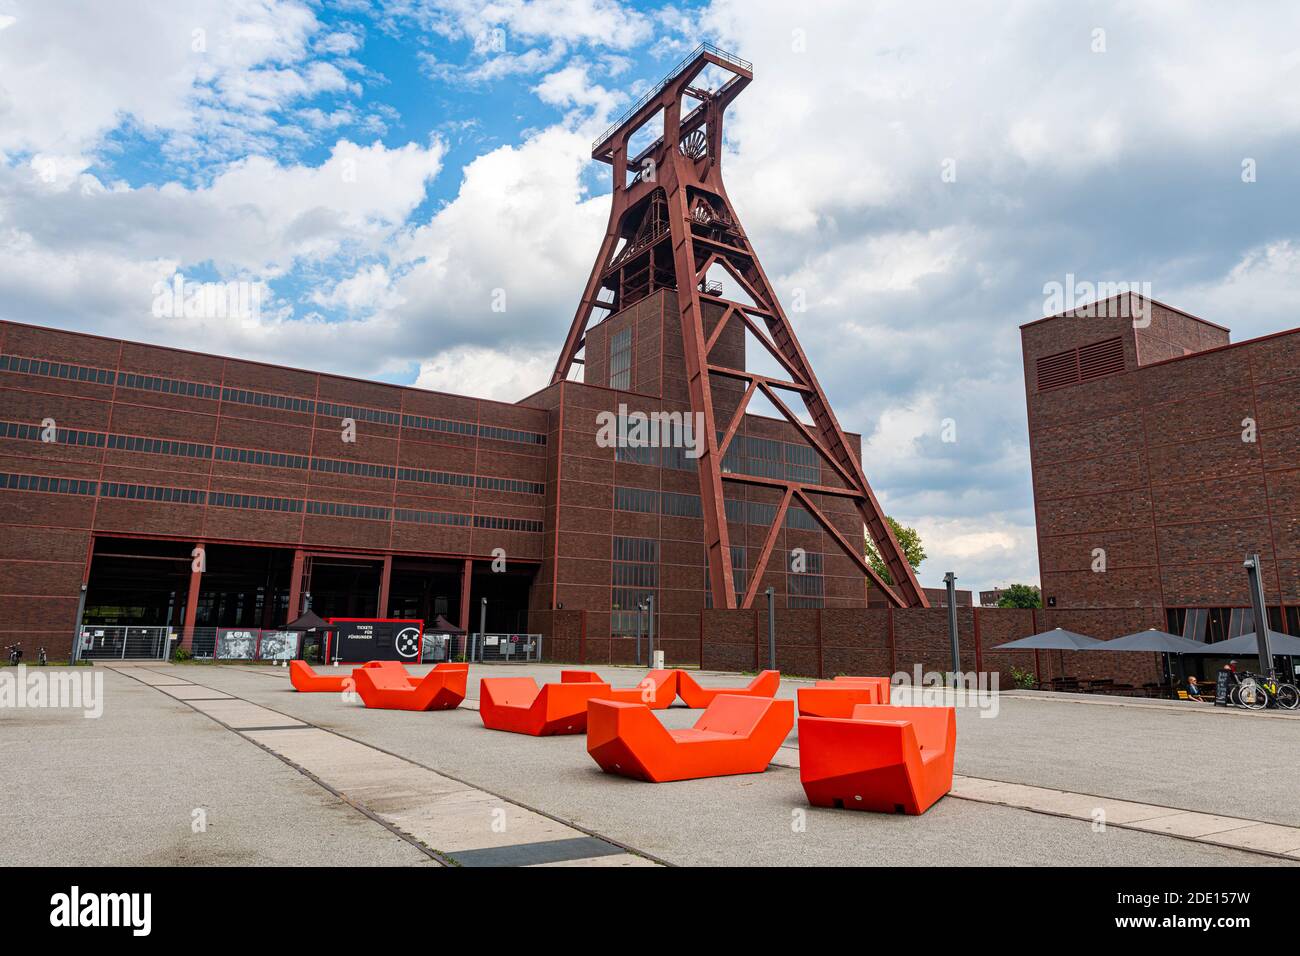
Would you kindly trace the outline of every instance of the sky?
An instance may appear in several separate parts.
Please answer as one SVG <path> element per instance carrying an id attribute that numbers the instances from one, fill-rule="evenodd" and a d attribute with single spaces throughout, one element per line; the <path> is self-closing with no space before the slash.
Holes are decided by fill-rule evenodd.
<path id="1" fill-rule="evenodd" d="M 545 385 L 601 239 L 609 210 L 608 167 L 590 161 L 591 139 L 702 40 L 753 61 L 755 79 L 728 111 L 723 168 L 730 195 L 780 297 L 805 303 L 791 320 L 844 429 L 863 434 L 865 470 L 887 513 L 919 530 L 929 556 L 918 576 L 929 586 L 953 569 L 962 588 L 1038 581 L 1018 326 L 1043 316 L 1047 286 L 1075 282 L 1147 282 L 1154 298 L 1232 328 L 1234 341 L 1294 326 L 1300 293 L 1300 6 L 1292 2 L 890 2 L 739 0 L 667 4 L 605 0 L 113 0 L 0 0 L 0 317 L 510 401 Z M 159 308 L 158 290 L 179 274 L 194 282 L 244 282 L 257 293 L 258 312 L 231 321 Z"/>

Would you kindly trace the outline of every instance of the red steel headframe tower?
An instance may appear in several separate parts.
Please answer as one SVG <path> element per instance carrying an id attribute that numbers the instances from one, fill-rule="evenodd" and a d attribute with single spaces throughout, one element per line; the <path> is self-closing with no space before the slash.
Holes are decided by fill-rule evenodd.
<path id="1" fill-rule="evenodd" d="M 607 230 L 551 381 L 565 380 L 584 347 L 586 330 L 596 309 L 612 315 L 658 288 L 675 288 L 680 315 L 691 410 L 704 418 L 705 436 L 697 463 L 713 602 L 719 609 L 751 606 L 791 503 L 803 506 L 895 606 L 926 607 L 928 603 L 825 396 L 727 196 L 720 172 L 723 111 L 752 80 L 752 64 L 704 43 L 634 105 L 593 144 L 592 158 L 613 166 L 612 207 Z M 722 460 L 743 419 L 749 400 L 758 392 L 771 402 L 839 477 L 840 484 L 828 485 L 722 471 Z M 782 498 L 744 595 L 738 599 L 733 579 L 724 487 L 730 481 L 779 488 Z M 758 374 L 709 359 L 724 329 L 741 322 L 788 375 L 788 379 Z M 847 539 L 815 504 L 811 494 L 851 498 L 888 568 L 894 587 L 887 585 L 864 557 L 862 542 Z M 746 391 L 730 416 L 716 415 L 711 380 L 717 376 L 741 381 Z M 628 146 L 634 135 L 662 113 L 663 134 L 632 157 Z M 724 297 L 721 285 L 707 276 L 720 267 L 751 302 Z M 711 65 L 729 77 L 714 90 L 695 87 L 693 82 Z M 780 393 L 799 395 L 813 424 L 806 425 L 782 398 Z M 705 303 L 721 318 L 707 328 Z"/>

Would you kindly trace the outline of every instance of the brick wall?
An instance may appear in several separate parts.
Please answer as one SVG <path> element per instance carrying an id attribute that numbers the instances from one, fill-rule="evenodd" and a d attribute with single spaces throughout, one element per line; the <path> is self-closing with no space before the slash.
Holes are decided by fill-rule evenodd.
<path id="1" fill-rule="evenodd" d="M 946 609 L 860 609 L 778 609 L 776 613 L 777 666 L 785 675 L 828 679 L 839 674 L 887 676 L 900 671 L 911 673 L 918 663 L 924 672 L 946 672 L 952 668 Z M 1142 612 L 1054 611 L 990 608 L 959 608 L 958 629 L 962 670 L 997 674 L 1001 689 L 1013 687 L 1012 667 L 1049 679 L 1055 677 L 1106 678 L 1137 686 L 1160 679 L 1159 654 L 996 650 L 997 646 L 1058 625 L 1106 640 L 1152 625 Z M 750 673 L 768 667 L 767 611 L 763 608 L 746 610 L 702 610 L 696 615 L 697 634 L 682 630 L 657 639 L 656 647 L 665 651 L 666 665 Z M 547 660 L 594 664 L 633 663 L 633 642 L 588 640 L 582 657 L 572 624 L 566 624 L 570 636 L 546 641 Z M 549 625 L 548 611 L 534 615 L 533 629 Z"/>

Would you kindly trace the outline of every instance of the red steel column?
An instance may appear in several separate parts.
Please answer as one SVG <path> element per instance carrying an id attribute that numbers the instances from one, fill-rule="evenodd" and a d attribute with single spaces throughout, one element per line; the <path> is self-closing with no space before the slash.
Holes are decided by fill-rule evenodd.
<path id="1" fill-rule="evenodd" d="M 388 617 L 387 608 L 389 599 L 391 579 L 392 555 L 384 555 L 378 599 L 377 617 L 382 618 Z"/>
<path id="2" fill-rule="evenodd" d="M 288 623 L 294 620 L 301 614 L 302 592 L 302 581 L 305 557 L 303 549 L 295 549 L 291 577 L 289 597 Z"/>
<path id="3" fill-rule="evenodd" d="M 473 566 L 472 558 L 466 558 L 463 563 L 461 587 L 460 605 L 458 626 L 468 636 L 470 623 L 470 616 L 471 582 Z"/>
<path id="4" fill-rule="evenodd" d="M 184 616 L 181 646 L 188 649 L 192 647 L 193 638 L 199 593 L 201 585 L 202 572 L 196 564 L 198 558 L 192 556 L 191 572 Z M 194 550 L 198 550 L 205 562 L 206 558 L 205 546 L 203 542 L 196 542 Z"/>

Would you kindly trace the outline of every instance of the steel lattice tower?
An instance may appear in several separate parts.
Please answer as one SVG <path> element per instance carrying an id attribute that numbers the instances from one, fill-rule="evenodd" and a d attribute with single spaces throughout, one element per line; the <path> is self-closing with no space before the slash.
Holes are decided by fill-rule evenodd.
<path id="1" fill-rule="evenodd" d="M 658 288 L 676 288 L 691 409 L 703 417 L 706 433 L 697 467 L 714 608 L 750 607 L 789 508 L 794 502 L 805 509 L 895 606 L 926 607 L 927 601 L 822 390 L 727 195 L 721 176 L 722 119 L 727 106 L 752 81 L 752 64 L 705 43 L 690 55 L 593 143 L 592 158 L 613 166 L 612 207 L 606 233 L 551 381 L 566 380 L 583 349 L 588 326 L 597 308 L 612 315 Z M 760 392 L 791 424 L 839 477 L 840 486 L 725 472 L 721 462 L 741 423 L 751 398 Z M 782 498 L 744 595 L 738 598 L 733 578 L 724 489 L 731 481 L 779 488 Z M 740 322 L 784 370 L 788 379 L 758 374 L 709 358 L 725 329 Z M 887 585 L 866 560 L 861 542 L 845 538 L 809 496 L 832 495 L 851 499 L 887 566 L 894 586 Z M 728 415 L 718 413 L 712 382 L 719 377 L 741 382 L 745 392 Z M 663 114 L 663 134 L 631 157 L 628 145 L 636 133 Z M 707 278 L 719 266 L 751 300 L 747 303 L 724 297 L 721 286 Z M 712 65 L 730 77 L 715 90 L 696 87 L 693 82 Z M 801 398 L 812 424 L 802 422 L 780 393 Z M 721 316 L 709 326 L 705 311 Z"/>

